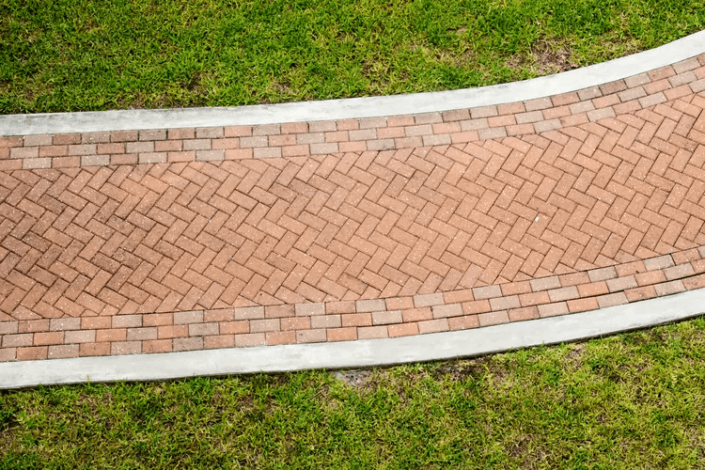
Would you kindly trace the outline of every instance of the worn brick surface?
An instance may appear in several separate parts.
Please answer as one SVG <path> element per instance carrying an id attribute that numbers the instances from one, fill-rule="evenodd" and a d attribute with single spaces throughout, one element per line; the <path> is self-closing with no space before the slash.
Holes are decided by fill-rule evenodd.
<path id="1" fill-rule="evenodd" d="M 497 106 L 411 116 L 274 125 L 12 137 L 0 137 L 0 211 L 0 344 L 3 361 L 115 354 L 128 354 L 396 337 L 478 327 L 607 307 L 704 287 L 705 253 L 705 94 L 696 79 L 705 75 L 705 68 L 687 61 L 649 73 L 565 95 Z"/>

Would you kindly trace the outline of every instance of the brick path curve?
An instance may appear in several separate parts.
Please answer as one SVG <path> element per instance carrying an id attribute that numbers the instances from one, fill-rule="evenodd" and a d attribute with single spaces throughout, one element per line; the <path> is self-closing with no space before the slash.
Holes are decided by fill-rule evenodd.
<path id="1" fill-rule="evenodd" d="M 519 103 L 419 115 L 250 126 L 124 131 L 0 137 L 0 361 L 378 338 L 469 328 L 589 310 L 703 287 L 705 248 L 705 55 L 639 75 L 566 94 Z"/>

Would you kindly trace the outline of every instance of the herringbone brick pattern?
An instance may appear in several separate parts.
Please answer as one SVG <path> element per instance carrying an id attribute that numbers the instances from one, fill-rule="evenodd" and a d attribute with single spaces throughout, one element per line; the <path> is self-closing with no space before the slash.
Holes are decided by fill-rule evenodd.
<path id="1" fill-rule="evenodd" d="M 6 170 L 0 173 L 0 322 L 6 322 L 5 360 L 35 357 L 33 348 L 60 347 L 78 353 L 78 344 L 118 344 L 99 353 L 141 352 L 138 341 L 154 341 L 151 351 L 171 350 L 177 339 L 185 350 L 194 339 L 230 328 L 231 337 L 209 347 L 353 339 L 448 330 L 450 316 L 456 329 L 601 307 L 685 290 L 678 279 L 703 272 L 697 248 L 705 244 L 705 97 L 687 87 L 680 91 L 670 72 L 668 101 L 654 75 L 649 96 L 662 96 L 628 112 L 594 114 L 571 125 L 550 126 L 549 130 L 481 140 L 449 137 L 444 145 L 415 146 L 289 157 L 92 166 Z M 651 281 L 638 281 L 633 275 L 648 268 L 603 277 L 599 268 L 631 265 L 650 258 L 681 252 L 684 264 Z M 136 314 L 168 314 L 170 333 L 158 334 L 158 321 L 148 332 Z M 77 341 L 63 347 L 64 331 L 80 328 L 77 317 L 97 317 L 91 334 L 65 333 Z M 280 318 L 298 316 L 308 306 L 324 316 L 283 327 Z M 20 338 L 18 322 L 26 322 L 35 338 Z M 228 325 L 204 321 L 202 311 L 213 311 L 214 320 Z M 30 348 L 23 357 L 14 355 L 19 346 Z M 340 314 L 370 316 L 350 318 L 345 326 Z M 42 137 L 24 143 L 57 143 Z M 574 274 L 584 281 L 554 277 Z M 14 147 L 15 155 L 32 147 Z M 700 278 L 686 285 L 700 287 Z M 50 326 L 59 321 L 74 326 Z"/>
<path id="2" fill-rule="evenodd" d="M 705 148 L 698 144 L 705 119 L 698 120 L 705 100 L 697 96 L 628 115 L 535 135 L 459 145 L 298 158 L 9 172 L 2 175 L 2 281 L 0 311 L 11 316 L 20 306 L 46 317 L 162 312 L 249 304 L 272 304 L 385 298 L 503 283 L 612 265 L 705 244 L 705 210 L 700 202 L 705 189 Z"/>

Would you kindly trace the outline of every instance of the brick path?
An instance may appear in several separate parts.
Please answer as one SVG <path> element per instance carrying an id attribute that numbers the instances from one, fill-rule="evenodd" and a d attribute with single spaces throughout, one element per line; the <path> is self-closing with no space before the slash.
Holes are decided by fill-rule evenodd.
<path id="1" fill-rule="evenodd" d="M 274 125 L 0 137 L 0 361 L 378 338 L 463 329 L 600 308 L 705 287 L 705 55 L 664 68 L 578 92 L 526 102 L 421 115 Z"/>

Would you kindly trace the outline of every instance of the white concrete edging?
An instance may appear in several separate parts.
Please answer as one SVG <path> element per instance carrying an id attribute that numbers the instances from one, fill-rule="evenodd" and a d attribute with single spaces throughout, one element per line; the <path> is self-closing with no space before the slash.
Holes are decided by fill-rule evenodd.
<path id="1" fill-rule="evenodd" d="M 610 61 L 557 74 L 519 82 L 470 89 L 402 95 L 234 107 L 117 110 L 113 111 L 38 114 L 20 114 L 0 116 L 0 135 L 23 135 L 143 129 L 155 129 L 249 125 L 391 116 L 446 111 L 530 100 L 574 91 L 622 79 L 691 58 L 705 51 L 705 30 L 657 48 Z"/>
<path id="2" fill-rule="evenodd" d="M 399 338 L 329 343 L 271 346 L 157 354 L 98 357 L 0 363 L 0 389 L 13 389 L 34 386 L 94 382 L 166 380 L 197 376 L 213 376 L 263 372 L 284 372 L 308 369 L 333 369 L 380 366 L 404 363 L 477 356 L 545 344 L 554 344 L 585 339 L 677 321 L 702 314 L 705 310 L 705 288 L 660 298 L 581 313 L 460 331 Z"/>

